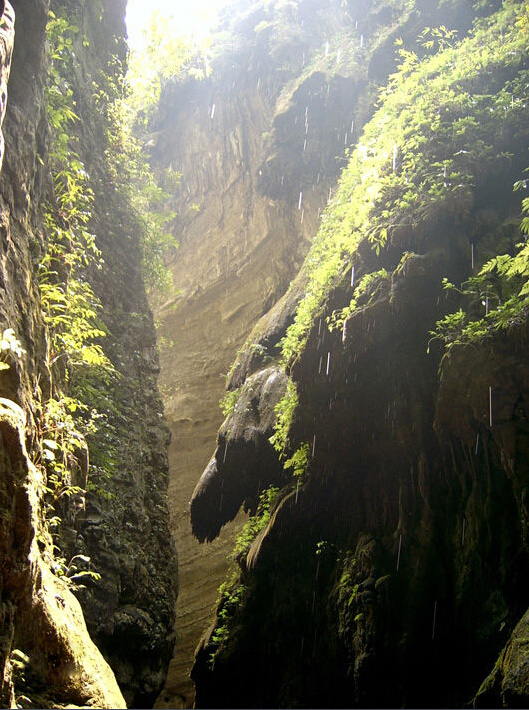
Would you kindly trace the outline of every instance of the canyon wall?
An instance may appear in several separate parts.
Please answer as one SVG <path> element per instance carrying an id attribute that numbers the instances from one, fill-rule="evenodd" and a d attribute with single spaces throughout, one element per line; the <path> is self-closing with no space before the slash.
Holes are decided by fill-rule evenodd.
<path id="1" fill-rule="evenodd" d="M 174 534 L 178 542 L 181 579 L 178 618 L 178 644 L 165 690 L 158 702 L 159 707 L 191 706 L 194 692 L 189 675 L 196 646 L 212 615 L 219 586 L 227 571 L 227 556 L 243 517 L 204 548 L 191 535 L 189 504 L 197 479 L 211 457 L 212 445 L 223 417 L 218 401 L 224 395 L 226 377 L 235 356 L 259 318 L 284 294 L 299 269 L 318 227 L 320 216 L 339 175 L 346 152 L 367 117 L 373 74 L 386 72 L 394 59 L 383 52 L 383 43 L 409 17 L 404 5 L 357 7 L 358 21 L 341 2 L 293 4 L 247 3 L 242 10 L 229 9 L 212 41 L 211 75 L 200 80 L 184 75 L 165 82 L 157 116 L 147 140 L 155 172 L 171 168 L 183 174 L 171 206 L 178 212 L 172 230 L 180 244 L 169 263 L 177 296 L 157 308 L 164 406 L 172 437 L 170 449 L 170 494 Z M 368 31 L 376 34 L 377 40 L 363 44 Z M 248 353 L 259 359 L 259 348 Z"/>
<path id="2" fill-rule="evenodd" d="M 125 53 L 124 0 L 97 2 L 57 2 L 14 0 L 7 8 L 0 24 L 2 56 L 2 111 L 7 106 L 4 124 L 5 154 L 0 183 L 2 252 L 0 310 L 2 316 L 1 423 L 2 498 L 1 563 L 1 702 L 3 706 L 46 707 L 95 705 L 101 707 L 149 706 L 160 689 L 173 648 L 177 580 L 176 557 L 168 528 L 166 430 L 156 383 L 159 370 L 153 324 L 141 276 L 140 229 L 123 186 L 117 184 L 112 166 L 109 124 L 104 109 L 116 96 L 108 86 L 119 87 Z M 80 232 L 99 258 L 89 265 L 87 254 L 75 255 Z M 93 378 L 89 359 L 105 362 L 107 378 Z M 56 29 L 52 40 L 46 30 L 50 8 Z M 78 323 L 95 334 L 76 333 Z M 13 41 L 11 76 L 7 83 Z"/>
<path id="3" fill-rule="evenodd" d="M 256 326 L 230 371 L 231 406 L 217 436 L 217 447 L 196 488 L 191 503 L 191 523 L 197 539 L 211 541 L 243 506 L 252 516 L 235 543 L 233 568 L 220 594 L 216 620 L 199 646 L 193 671 L 197 707 L 459 707 L 472 701 L 478 706 L 527 705 L 527 673 L 523 639 L 527 623 L 526 477 L 527 315 L 521 195 L 527 159 L 527 11 L 523 3 L 478 3 L 472 20 L 468 3 L 411 2 L 372 58 L 370 78 L 384 87 L 377 104 L 365 109 L 366 121 L 299 275 L 283 297 Z M 390 78 L 383 73 L 400 35 L 399 71 Z M 354 28 L 356 3 L 349 2 L 349 18 Z M 377 35 L 366 30 L 363 41 L 368 45 Z"/>

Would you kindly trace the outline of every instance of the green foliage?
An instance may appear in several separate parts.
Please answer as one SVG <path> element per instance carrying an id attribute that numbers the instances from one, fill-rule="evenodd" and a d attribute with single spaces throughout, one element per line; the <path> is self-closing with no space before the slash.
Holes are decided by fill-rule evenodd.
<path id="1" fill-rule="evenodd" d="M 457 35 L 457 30 L 453 30 L 448 29 L 443 25 L 435 28 L 426 27 L 420 34 L 418 40 L 417 40 L 422 47 L 432 53 L 449 48 L 454 46 Z"/>
<path id="2" fill-rule="evenodd" d="M 240 581 L 238 572 L 235 570 L 229 575 L 227 579 L 219 588 L 217 604 L 217 620 L 215 628 L 210 639 L 210 643 L 213 648 L 210 658 L 210 663 L 213 664 L 217 653 L 221 647 L 225 644 L 229 636 L 229 623 L 239 608 L 246 592 L 246 587 Z"/>
<path id="3" fill-rule="evenodd" d="M 210 663 L 214 663 L 218 651 L 226 642 L 229 636 L 231 623 L 241 605 L 247 588 L 242 582 L 240 576 L 240 570 L 234 569 L 228 576 L 226 580 L 219 588 L 217 603 L 217 620 L 215 628 L 210 640 L 211 645 L 213 649 L 210 658 Z M 258 535 L 266 526 L 270 520 L 272 508 L 277 501 L 279 493 L 279 488 L 271 487 L 261 493 L 256 513 L 249 518 L 237 536 L 234 548 L 230 554 L 230 560 L 238 562 L 246 557 L 252 544 Z"/>
<path id="4" fill-rule="evenodd" d="M 355 574 L 358 564 L 353 552 L 349 551 L 344 555 L 342 573 L 337 585 L 337 599 L 339 607 L 346 612 L 356 605 L 358 598 L 359 584 L 355 582 Z M 354 621 L 357 622 L 358 620 L 355 616 Z"/>
<path id="5" fill-rule="evenodd" d="M 85 555 L 77 554 L 67 562 L 65 557 L 55 557 L 52 562 L 51 567 L 55 575 L 63 579 L 74 592 L 85 588 L 81 581 L 89 579 L 94 581 L 98 581 L 102 578 L 100 574 L 90 569 L 91 559 Z"/>
<path id="6" fill-rule="evenodd" d="M 177 26 L 171 33 L 166 16 L 157 10 L 149 18 L 143 31 L 144 42 L 141 48 L 132 51 L 129 58 L 129 68 L 127 78 L 130 90 L 127 101 L 128 108 L 132 113 L 132 123 L 141 128 L 147 127 L 158 105 L 164 80 L 188 75 L 198 80 L 211 76 L 211 68 L 208 53 L 209 41 L 205 41 L 202 45 L 198 45 L 186 37 L 179 35 Z"/>
<path id="7" fill-rule="evenodd" d="M 456 221 L 466 218 L 471 207 L 476 185 L 497 166 L 502 167 L 511 158 L 505 151 L 505 137 L 527 136 L 526 108 L 529 97 L 529 73 L 526 68 L 528 37 L 525 3 L 505 2 L 503 8 L 492 16 L 479 20 L 469 36 L 454 44 L 454 35 L 442 29 L 424 36 L 420 41 L 435 44 L 426 48 L 435 52 L 421 59 L 415 52 L 400 51 L 401 65 L 380 93 L 378 109 L 366 127 L 341 177 L 337 191 L 324 213 L 319 231 L 304 264 L 308 280 L 305 297 L 300 303 L 294 320 L 281 344 L 283 360 L 288 363 L 299 357 L 315 320 L 323 311 L 328 294 L 350 269 L 360 244 L 370 244 L 375 254 L 380 255 L 389 244 L 397 245 L 403 233 L 409 238 L 444 220 Z"/>
<path id="8" fill-rule="evenodd" d="M 279 492 L 278 488 L 272 486 L 262 492 L 260 496 L 258 506 L 255 515 L 251 515 L 237 536 L 234 548 L 230 555 L 232 560 L 239 560 L 247 555 L 252 544 L 259 533 L 263 530 L 270 520 L 272 507 L 277 500 Z"/>
<path id="9" fill-rule="evenodd" d="M 56 536 L 60 534 L 61 516 L 67 509 L 63 504 L 64 499 L 71 499 L 70 509 L 83 505 L 88 461 L 86 439 L 97 436 L 106 418 L 96 407 L 118 376 L 100 342 L 108 335 L 100 317 L 102 308 L 88 281 L 89 273 L 100 267 L 100 253 L 96 245 L 96 238 L 90 229 L 94 199 L 90 176 L 79 156 L 74 128 L 79 120 L 76 114 L 74 91 L 70 83 L 75 73 L 73 64 L 75 41 L 80 41 L 78 28 L 66 19 L 50 13 L 47 30 L 48 50 L 48 82 L 46 88 L 46 105 L 50 129 L 49 164 L 53 188 L 51 198 L 43 208 L 48 237 L 47 248 L 39 266 L 38 277 L 42 308 L 49 335 L 47 359 L 52 376 L 51 393 L 39 406 L 36 464 L 45 474 L 46 529 Z M 98 575 L 89 569 L 76 572 L 59 557 L 52 557 L 51 564 L 55 573 L 69 579 L 73 586 L 81 576 L 97 579 Z"/>
<path id="10" fill-rule="evenodd" d="M 458 292 L 463 300 L 465 309 L 461 308 L 456 312 L 449 314 L 437 322 L 435 330 L 431 332 L 432 340 L 440 340 L 448 349 L 454 345 L 469 344 L 491 336 L 494 332 L 507 329 L 526 320 L 529 309 L 529 243 L 527 239 L 517 245 L 517 250 L 514 255 L 502 254 L 495 256 L 483 265 L 476 276 L 470 278 L 458 289 L 446 279 L 442 280 L 445 289 Z M 529 198 L 523 198 L 522 209 L 523 216 L 520 223 L 520 230 L 525 236 L 529 235 Z M 515 183 L 515 191 L 525 187 L 525 180 Z"/>
<path id="11" fill-rule="evenodd" d="M 355 290 L 354 295 L 349 304 L 349 305 L 339 310 L 335 310 L 327 319 L 329 330 L 331 331 L 343 328 L 344 323 L 357 308 L 360 300 L 372 289 L 374 283 L 381 280 L 385 280 L 389 278 L 387 270 L 383 268 L 377 271 L 364 275 L 360 280 Z"/>
<path id="12" fill-rule="evenodd" d="M 39 424 L 40 428 L 39 435 L 41 461 L 35 462 L 43 464 L 47 472 L 46 492 L 49 515 L 53 512 L 56 503 L 62 498 L 85 493 L 81 487 L 72 483 L 72 468 L 77 455 L 84 444 L 84 438 L 79 430 L 73 416 L 78 408 L 78 403 L 70 398 L 66 397 L 60 400 L 50 398 L 42 408 Z"/>
<path id="13" fill-rule="evenodd" d="M 177 215 L 171 208 L 171 192 L 175 193 L 181 177 L 180 173 L 170 167 L 156 177 L 152 171 L 141 143 L 133 130 L 136 115 L 130 105 L 132 93 L 128 82 L 123 83 L 119 58 L 114 58 L 114 64 L 105 75 L 101 74 L 92 82 L 91 99 L 100 123 L 105 129 L 106 146 L 105 150 L 107 181 L 121 196 L 124 203 L 130 206 L 130 228 L 139 236 L 141 249 L 141 272 L 151 300 L 166 298 L 172 290 L 171 275 L 165 264 L 165 256 L 179 245 L 170 231 L 170 225 Z M 113 79 L 113 72 L 118 77 Z"/>
<path id="14" fill-rule="evenodd" d="M 285 394 L 275 407 L 276 419 L 274 427 L 274 433 L 269 440 L 275 449 L 280 455 L 284 455 L 285 448 L 287 443 L 288 435 L 295 410 L 299 403 L 299 399 L 295 383 L 290 378 L 287 382 L 287 389 Z"/>
<path id="15" fill-rule="evenodd" d="M 309 444 L 305 442 L 299 446 L 290 458 L 285 461 L 283 469 L 288 470 L 292 469 L 292 476 L 298 480 L 303 478 L 307 471 L 309 462 L 310 446 Z"/>
<path id="16" fill-rule="evenodd" d="M 238 400 L 240 395 L 240 387 L 232 390 L 228 390 L 220 400 L 219 405 L 225 417 L 230 416 L 234 411 Z"/>
<path id="17" fill-rule="evenodd" d="M 75 138 L 70 138 L 71 128 L 78 120 L 74 110 L 73 92 L 68 83 L 72 71 L 71 60 L 73 37 L 79 32 L 77 27 L 50 13 L 47 32 L 50 53 L 48 79 L 46 90 L 47 108 L 51 136 L 49 158 L 54 190 L 53 198 L 45 209 L 45 220 L 49 234 L 48 249 L 39 266 L 39 283 L 43 310 L 51 337 L 50 365 L 54 364 L 61 358 L 65 358 L 64 366 L 72 368 L 81 364 L 112 372 L 113 368 L 97 341 L 106 334 L 98 319 L 98 313 L 101 307 L 85 277 L 85 267 L 98 263 L 100 255 L 89 227 L 94 199 L 89 177 L 75 149 Z"/>

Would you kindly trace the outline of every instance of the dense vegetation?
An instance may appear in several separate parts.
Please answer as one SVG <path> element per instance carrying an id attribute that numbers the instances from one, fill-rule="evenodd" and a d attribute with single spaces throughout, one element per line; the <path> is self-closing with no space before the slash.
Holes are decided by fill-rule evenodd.
<path id="1" fill-rule="evenodd" d="M 507 1 L 502 10 L 478 21 L 468 37 L 457 39 L 453 32 L 445 28 L 431 28 L 417 38 L 418 51 L 397 48 L 401 61 L 399 68 L 380 92 L 377 111 L 367 126 L 340 180 L 339 188 L 323 216 L 322 225 L 305 263 L 310 279 L 306 294 L 298 310 L 295 323 L 289 330 L 282 344 L 283 358 L 287 364 L 298 355 L 331 289 L 356 265 L 360 245 L 367 241 L 381 258 L 389 247 L 402 247 L 443 219 L 461 220 L 467 215 L 488 175 L 496 171 L 501 175 L 514 161 L 520 171 L 519 158 L 507 152 L 506 142 L 524 141 L 527 98 L 527 4 Z M 342 312 L 342 320 L 352 311 L 350 306 Z"/>

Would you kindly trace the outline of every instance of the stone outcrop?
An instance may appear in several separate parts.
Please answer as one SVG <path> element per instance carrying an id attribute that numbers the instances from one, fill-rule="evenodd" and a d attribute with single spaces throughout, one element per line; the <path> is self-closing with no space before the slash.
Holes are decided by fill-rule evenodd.
<path id="1" fill-rule="evenodd" d="M 282 467 L 278 461 L 277 453 L 270 442 L 276 418 L 275 409 L 286 392 L 287 378 L 281 368 L 267 368 L 248 378 L 239 394 L 233 411 L 223 424 L 219 432 L 217 449 L 198 483 L 191 500 L 191 516 L 194 534 L 200 541 L 216 539 L 220 531 L 219 521 L 227 522 L 234 519 L 243 504 L 250 508 L 256 507 L 260 492 L 271 486 L 284 482 Z M 259 466 L 255 466 L 256 453 Z M 251 467 L 246 466 L 249 461 L 253 462 Z M 229 469 L 225 464 L 229 460 Z"/>

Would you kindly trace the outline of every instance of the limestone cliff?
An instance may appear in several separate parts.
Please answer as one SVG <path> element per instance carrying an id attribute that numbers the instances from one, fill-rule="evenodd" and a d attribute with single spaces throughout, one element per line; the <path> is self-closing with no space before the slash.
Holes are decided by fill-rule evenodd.
<path id="1" fill-rule="evenodd" d="M 7 8 L 0 26 L 2 58 L 2 112 L 7 107 L 4 124 L 5 156 L 0 180 L 2 264 L 0 304 L 2 339 L 1 393 L 1 564 L 0 705 L 23 707 L 93 706 L 117 707 L 150 705 L 162 684 L 174 641 L 176 559 L 168 528 L 166 430 L 156 386 L 158 367 L 153 324 L 140 273 L 139 232 L 124 191 L 117 189 L 110 159 L 108 123 L 99 97 L 112 98 L 103 78 L 117 87 L 124 68 L 124 0 L 52 2 L 56 45 L 47 30 L 49 2 L 16 0 Z M 76 230 L 86 236 L 100 260 L 90 265 L 86 253 L 76 257 Z M 90 379 L 81 363 L 105 362 L 106 380 Z M 6 84 L 14 38 L 10 80 Z"/>
<path id="2" fill-rule="evenodd" d="M 478 3 L 472 21 L 464 3 L 407 3 L 401 31 L 404 41 L 397 74 L 375 73 L 384 88 L 360 134 L 300 274 L 289 291 L 259 323 L 232 370 L 233 410 L 220 429 L 215 455 L 198 484 L 190 508 L 196 537 L 210 540 L 242 504 L 253 514 L 233 552 L 238 565 L 222 589 L 216 619 L 198 651 L 194 671 L 198 707 L 459 707 L 473 700 L 478 706 L 527 705 L 527 663 L 523 644 L 527 608 L 526 487 L 527 305 L 521 272 L 502 268 L 517 257 L 527 224 L 520 231 L 521 199 L 513 187 L 527 165 L 527 9 L 524 3 Z M 382 67 L 390 49 L 382 42 L 376 55 Z M 277 375 L 279 365 L 291 381 Z M 347 3 L 352 17 L 357 3 Z"/>
<path id="3" fill-rule="evenodd" d="M 191 704 L 194 691 L 189 676 L 194 649 L 211 614 L 226 567 L 226 554 L 233 543 L 233 529 L 228 528 L 206 548 L 200 548 L 191 536 L 188 505 L 197 479 L 211 457 L 211 443 L 223 419 L 218 403 L 224 391 L 224 380 L 236 354 L 259 318 L 284 293 L 299 268 L 318 227 L 320 215 L 334 187 L 346 152 L 369 114 L 373 75 L 387 72 L 393 60 L 388 61 L 382 47 L 401 23 L 414 22 L 404 3 L 367 5 L 349 10 L 342 2 L 272 3 L 249 2 L 228 10 L 213 40 L 210 77 L 199 80 L 183 75 L 165 83 L 158 114 L 148 138 L 153 166 L 160 172 L 169 166 L 183 174 L 173 205 L 178 214 L 172 229 L 180 244 L 169 264 L 179 296 L 158 309 L 164 403 L 172 437 L 170 452 L 170 496 L 182 577 L 179 605 L 179 643 L 167 687 L 159 705 Z M 258 358 L 258 348 L 249 352 Z"/>

